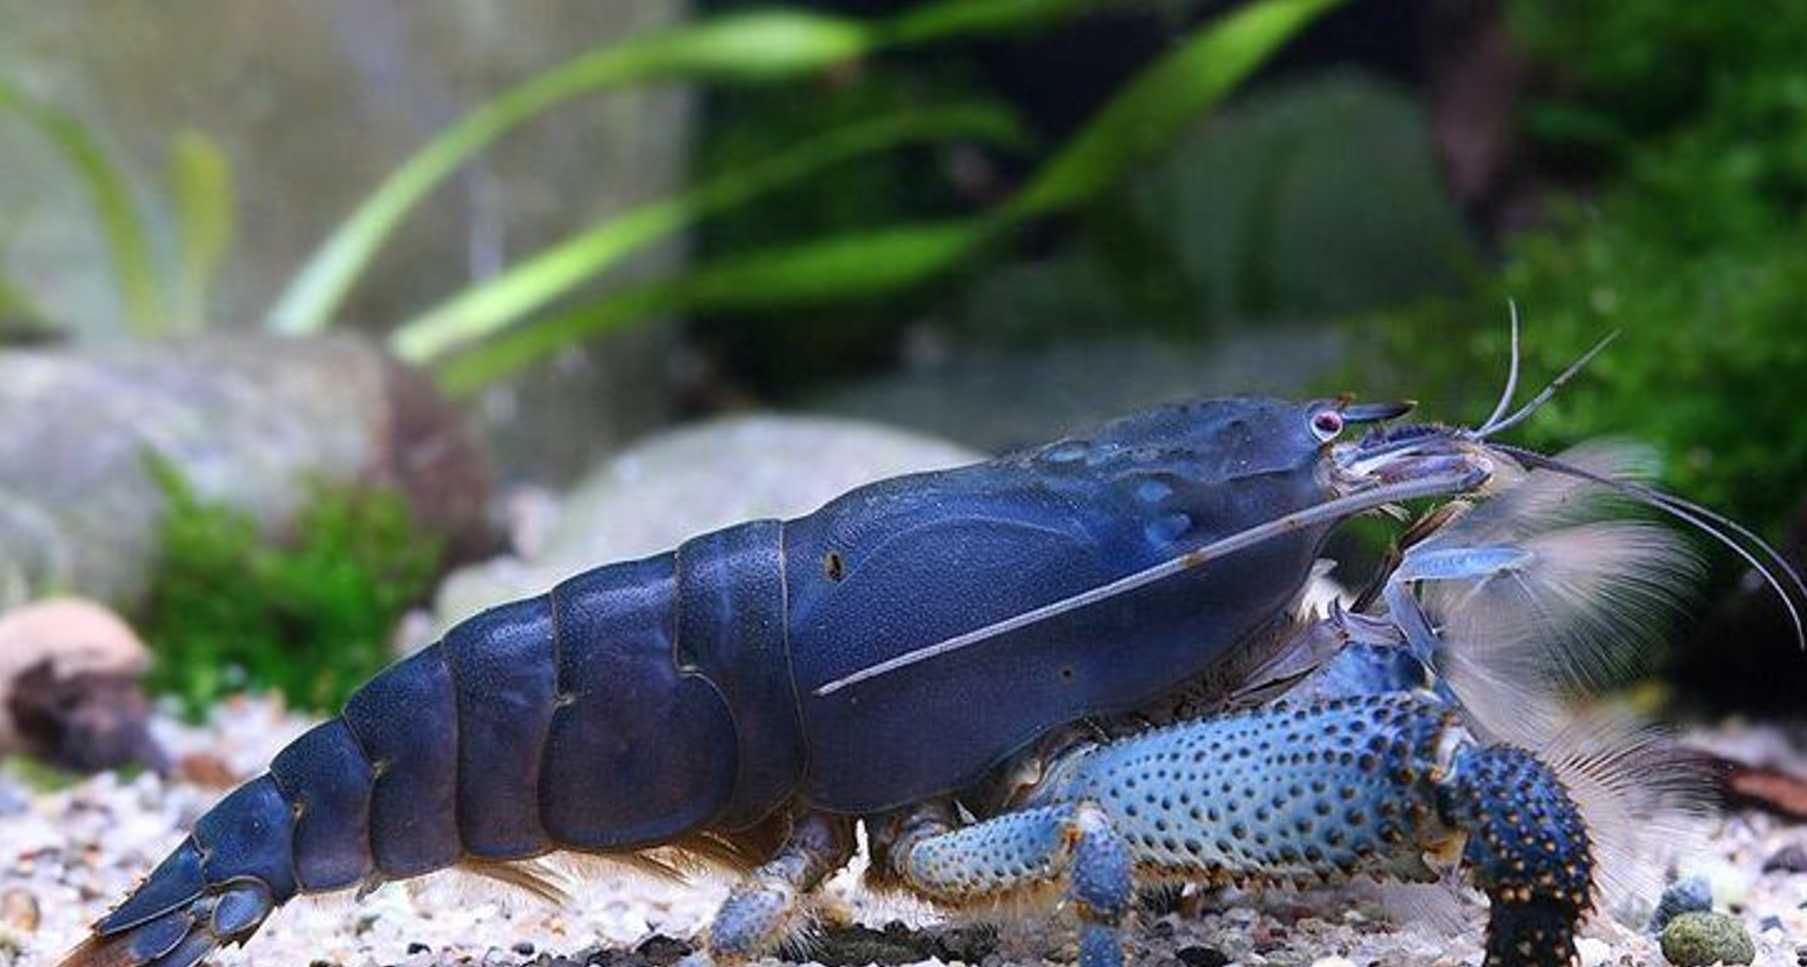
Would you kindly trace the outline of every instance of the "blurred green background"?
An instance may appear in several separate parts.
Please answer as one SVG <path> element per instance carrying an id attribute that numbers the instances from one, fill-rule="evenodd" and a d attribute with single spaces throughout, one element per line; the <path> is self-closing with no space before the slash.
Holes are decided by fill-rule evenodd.
<path id="1" fill-rule="evenodd" d="M 1807 538 L 1807 318 L 1807 9 L 1799 5 L 1453 0 L 822 0 L 778 6 L 734 0 L 270 6 L 187 0 L 151 6 L 1 3 L 0 152 L 0 353 L 95 353 L 129 369 L 121 350 L 227 336 L 360 334 L 434 381 L 487 452 L 500 490 L 564 487 L 631 439 L 710 414 L 760 407 L 861 416 L 996 451 L 1167 397 L 1249 391 L 1415 397 L 1431 417 L 1462 423 L 1484 416 L 1505 374 L 1509 299 L 1525 320 L 1526 386 L 1538 386 L 1610 330 L 1622 337 L 1516 436 L 1545 450 L 1606 433 L 1659 446 L 1665 485 L 1747 522 L 1800 561 Z M 162 514 L 150 587 L 128 605 L 162 661 L 158 682 L 196 707 L 243 683 L 279 686 L 297 703 L 328 706 L 387 655 L 389 630 L 460 551 L 386 480 L 309 484 L 291 524 L 272 536 L 179 462 L 152 467 Z M 1718 706 L 1792 708 L 1804 678 L 1777 608 L 1723 559 L 1668 667 L 1692 698 Z M 296 654 L 328 655 L 333 674 L 295 673 Z M 36 593 L 30 566 L 15 563 L 12 581 Z"/>

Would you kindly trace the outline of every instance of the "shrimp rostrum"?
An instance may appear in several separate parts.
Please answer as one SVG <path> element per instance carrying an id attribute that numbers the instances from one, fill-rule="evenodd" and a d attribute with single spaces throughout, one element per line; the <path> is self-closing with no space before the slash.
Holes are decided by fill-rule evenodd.
<path id="1" fill-rule="evenodd" d="M 295 895 L 362 889 L 455 866 L 541 889 L 533 862 L 555 852 L 722 863 L 742 874 L 695 957 L 724 962 L 774 952 L 805 926 L 812 890 L 852 857 L 857 822 L 871 834 L 873 882 L 955 907 L 1047 898 L 1076 913 L 1084 967 L 1115 964 L 1134 883 L 1147 878 L 1250 881 L 1366 874 L 1423 879 L 1433 856 L 1464 864 L 1491 901 L 1490 964 L 1563 963 L 1597 886 L 1588 818 L 1557 758 L 1491 717 L 1514 661 L 1564 668 L 1560 630 L 1523 616 L 1562 613 L 1575 581 L 1612 580 L 1609 558 L 1570 555 L 1549 566 L 1554 539 L 1518 480 L 1563 478 L 1632 497 L 1704 528 L 1760 566 L 1794 609 L 1807 590 L 1756 537 L 1703 509 L 1615 474 L 1493 442 L 1533 410 L 1549 391 L 1508 416 L 1506 402 L 1477 429 L 1394 423 L 1407 405 L 1231 398 L 1168 405 L 1030 450 L 970 466 L 877 481 L 798 519 L 754 521 L 691 539 L 672 552 L 579 573 L 539 596 L 489 609 L 369 681 L 341 712 L 279 753 L 266 773 L 227 795 L 64 964 L 189 967 L 222 945 L 243 942 Z M 1409 534 L 1409 545 L 1355 609 L 1303 617 L 1297 604 L 1331 531 L 1343 520 L 1419 498 L 1452 499 Z"/>

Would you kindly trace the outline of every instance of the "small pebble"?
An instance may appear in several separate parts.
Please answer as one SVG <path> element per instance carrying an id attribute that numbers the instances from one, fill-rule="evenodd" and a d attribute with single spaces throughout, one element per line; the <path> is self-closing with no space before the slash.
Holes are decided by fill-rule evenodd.
<path id="1" fill-rule="evenodd" d="M 243 778 L 224 758 L 210 752 L 200 751 L 184 755 L 178 760 L 177 769 L 183 780 L 211 789 L 228 789 L 238 784 Z"/>
<path id="2" fill-rule="evenodd" d="M 29 807 L 29 801 L 25 792 L 19 785 L 6 775 L 0 773 L 0 817 L 22 815 Z"/>
<path id="3" fill-rule="evenodd" d="M 638 955 L 655 965 L 662 967 L 676 962 L 691 952 L 691 946 L 686 942 L 661 934 L 656 934 L 641 943 L 635 950 Z"/>
<path id="4" fill-rule="evenodd" d="M 531 942 L 526 941 L 522 941 L 515 944 L 512 949 L 514 953 L 521 956 L 530 957 L 534 955 L 536 951 L 535 945 Z"/>
<path id="5" fill-rule="evenodd" d="M 36 931 L 41 921 L 41 910 L 37 899 L 33 893 L 23 887 L 14 887 L 0 893 L 0 923 L 21 934 L 29 935 Z"/>
<path id="6" fill-rule="evenodd" d="M 1722 909 L 1737 907 L 1744 903 L 1756 879 L 1756 872 L 1749 863 L 1739 864 L 1719 856 L 1695 856 L 1680 869 L 1681 879 L 1697 876 L 1706 879 L 1710 886 L 1712 906 Z"/>
<path id="7" fill-rule="evenodd" d="M 1717 963 L 1732 965 L 1750 965 L 1755 959 L 1755 947 L 1742 922 L 1728 915 L 1711 912 L 1688 912 L 1675 916 L 1662 931 L 1661 948 L 1666 959 L 1677 967 L 1704 967 Z"/>
<path id="8" fill-rule="evenodd" d="M 405 950 L 408 955 L 415 955 L 430 952 L 431 948 L 427 944 L 419 942 L 410 942 Z"/>
<path id="9" fill-rule="evenodd" d="M 1577 952 L 1581 960 L 1582 967 L 1603 967 L 1611 962 L 1613 955 L 1611 945 L 1597 938 L 1588 937 L 1577 939 L 1575 943 Z"/>
<path id="10" fill-rule="evenodd" d="M 1709 911 L 1712 907 L 1712 890 L 1709 881 L 1703 876 L 1687 876 L 1673 882 L 1664 891 L 1653 914 L 1648 930 L 1652 933 L 1662 933 L 1673 918 L 1684 913 Z"/>
<path id="11" fill-rule="evenodd" d="M 1767 873 L 1775 872 L 1800 873 L 1807 873 L 1807 848 L 1798 843 L 1785 846 L 1768 858 L 1763 865 L 1762 872 Z"/>
<path id="12" fill-rule="evenodd" d="M 999 943 L 996 929 L 988 924 L 942 927 L 933 934 L 933 945 L 936 955 L 944 961 L 959 961 L 971 964 L 979 964 L 997 951 Z"/>
<path id="13" fill-rule="evenodd" d="M 856 924 L 822 932 L 811 951 L 815 960 L 829 967 L 861 967 L 868 964 L 901 964 L 922 962 L 934 956 L 931 939 L 925 934 L 911 929 L 900 922 L 891 922 L 881 932 Z"/>
<path id="14" fill-rule="evenodd" d="M 1187 946 L 1176 951 L 1175 956 L 1188 967 L 1224 967 L 1231 962 L 1230 957 L 1224 953 L 1213 948 L 1198 946 Z"/>

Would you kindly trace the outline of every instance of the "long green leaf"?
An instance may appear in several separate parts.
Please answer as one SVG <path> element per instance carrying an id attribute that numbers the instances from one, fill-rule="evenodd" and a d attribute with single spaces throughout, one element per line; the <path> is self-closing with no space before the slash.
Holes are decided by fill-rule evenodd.
<path id="1" fill-rule="evenodd" d="M 1021 143 L 1022 133 L 1008 112 L 984 105 L 965 105 L 931 111 L 915 112 L 864 122 L 812 139 L 758 165 L 721 176 L 681 194 L 615 216 L 520 263 L 498 277 L 467 290 L 396 329 L 390 347 L 402 359 L 416 363 L 428 361 L 455 347 L 490 335 L 590 279 L 630 253 L 697 220 L 783 186 L 796 183 L 833 164 L 912 141 L 973 138 L 1009 144 Z"/>
<path id="2" fill-rule="evenodd" d="M 673 279 L 607 296 L 592 304 L 506 334 L 441 365 L 438 377 L 449 392 L 462 395 L 592 334 L 664 314 L 713 309 L 768 309 L 820 304 L 902 291 L 948 272 L 986 242 L 1027 219 L 1082 204 L 1123 176 L 1127 169 L 1173 141 L 1298 30 L 1341 0 L 1260 0 L 1210 23 L 1142 72 L 1036 174 L 1026 189 L 1008 204 L 978 218 L 852 234 L 744 256 L 695 268 Z M 1035 6 L 1034 0 L 1017 0 L 1019 7 Z"/>
<path id="3" fill-rule="evenodd" d="M 289 284 L 269 314 L 268 325 L 277 331 L 296 334 L 318 331 L 327 324 L 355 280 L 405 215 L 427 194 L 477 152 L 519 124 L 576 95 L 663 78 L 769 79 L 811 72 L 864 53 L 872 43 L 869 29 L 854 21 L 802 13 L 768 12 L 726 17 L 623 42 L 580 57 L 511 88 L 464 117 L 401 166 L 340 225 Z"/>
<path id="4" fill-rule="evenodd" d="M 270 312 L 266 324 L 277 331 L 300 334 L 324 328 L 385 240 L 421 200 L 476 153 L 518 125 L 575 96 L 652 81 L 767 82 L 811 74 L 892 45 L 919 44 L 1016 29 L 1048 21 L 1076 8 L 1126 0 L 939 0 L 889 20 L 863 21 L 798 11 L 778 10 L 727 15 L 619 43 L 584 55 L 530 79 L 478 107 L 433 140 L 392 173 L 328 238 L 284 289 Z"/>
<path id="5" fill-rule="evenodd" d="M 166 320 L 158 279 L 150 254 L 147 233 L 134 206 L 126 180 L 78 118 L 34 100 L 0 80 L 0 110 L 9 110 L 38 129 L 51 143 L 86 188 L 101 223 L 127 319 L 138 332 L 153 333 L 163 328 Z"/>
<path id="6" fill-rule="evenodd" d="M 445 362 L 437 371 L 439 384 L 449 393 L 460 397 L 590 336 L 659 315 L 702 310 L 766 310 L 815 305 L 842 298 L 873 297 L 907 290 L 950 270 L 986 240 L 996 222 L 981 218 L 904 226 L 832 237 L 780 249 L 747 254 L 694 268 L 676 278 L 613 293 L 583 307 L 515 329 Z"/>
<path id="7" fill-rule="evenodd" d="M 885 41 L 899 45 L 920 45 L 963 37 L 1020 31 L 1063 20 L 1087 9 L 1127 2 L 1127 0 L 941 0 L 911 8 L 876 26 Z"/>
<path id="8" fill-rule="evenodd" d="M 212 139 L 198 131 L 183 131 L 171 143 L 169 181 L 179 225 L 181 249 L 178 301 L 181 324 L 195 329 L 206 324 L 211 284 L 233 240 L 235 224 L 235 192 L 231 164 L 224 150 Z"/>
<path id="9" fill-rule="evenodd" d="M 1145 160 L 1168 145 L 1306 24 L 1343 0 L 1261 0 L 1223 16 L 1145 69 L 1046 165 L 1010 206 L 1015 216 L 1026 217 L 1070 208 L 1086 201 L 1120 178 L 1128 168 Z"/>

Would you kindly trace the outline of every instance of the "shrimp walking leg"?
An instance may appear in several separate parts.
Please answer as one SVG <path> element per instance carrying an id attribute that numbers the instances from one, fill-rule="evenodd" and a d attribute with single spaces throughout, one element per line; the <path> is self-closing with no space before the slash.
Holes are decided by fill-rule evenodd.
<path id="1" fill-rule="evenodd" d="M 1510 545 L 1471 547 L 1451 547 L 1408 552 L 1387 580 L 1382 592 L 1389 616 L 1404 634 L 1415 656 L 1426 662 L 1432 661 L 1437 651 L 1438 640 L 1429 620 L 1410 588 L 1414 583 L 1422 581 L 1477 581 L 1500 575 L 1525 567 L 1532 557 L 1527 550 Z"/>
<path id="2" fill-rule="evenodd" d="M 1092 802 L 1075 802 L 1006 814 L 968 827 L 931 834 L 899 844 L 895 853 L 896 873 L 911 890 L 931 900 L 953 906 L 968 906 L 1009 899 L 1061 885 L 1079 920 L 1081 967 L 1116 967 L 1123 963 L 1119 930 L 1133 898 L 1129 845 L 1115 832 L 1107 813 Z"/>
<path id="3" fill-rule="evenodd" d="M 845 865 L 855 851 L 852 818 L 819 813 L 808 813 L 798 818 L 779 853 L 737 882 L 708 929 L 704 950 L 686 959 L 685 967 L 734 963 L 764 955 L 776 949 L 796 932 L 804 897 L 830 875 Z"/>

